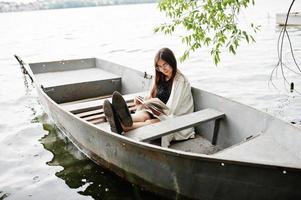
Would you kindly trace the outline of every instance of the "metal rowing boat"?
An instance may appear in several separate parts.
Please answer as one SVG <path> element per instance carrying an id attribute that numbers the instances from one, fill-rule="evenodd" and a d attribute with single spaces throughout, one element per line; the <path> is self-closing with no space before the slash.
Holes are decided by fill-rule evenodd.
<path id="1" fill-rule="evenodd" d="M 142 72 L 103 60 L 96 58 L 32 63 L 27 64 L 19 60 L 36 85 L 41 102 L 45 110 L 51 117 L 59 129 L 83 152 L 95 162 L 111 170 L 122 177 L 149 190 L 171 198 L 182 196 L 194 199 L 301 199 L 301 129 L 261 111 L 220 96 L 192 87 L 195 109 L 194 113 L 178 117 L 134 130 L 124 135 L 120 135 L 111 132 L 102 110 L 102 104 L 115 90 L 123 94 L 131 111 L 135 110 L 133 99 L 135 95 L 142 94 L 149 89 L 152 76 Z M 197 134 L 196 138 L 183 141 L 173 142 L 169 148 L 161 147 L 159 141 L 162 136 L 194 125 Z"/>

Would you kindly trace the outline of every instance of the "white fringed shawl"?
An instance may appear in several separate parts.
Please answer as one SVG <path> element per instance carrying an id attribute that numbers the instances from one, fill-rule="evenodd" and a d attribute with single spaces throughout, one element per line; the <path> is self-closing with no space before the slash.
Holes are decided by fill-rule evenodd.
<path id="1" fill-rule="evenodd" d="M 169 109 L 167 117 L 166 115 L 160 115 L 159 118 L 161 121 L 164 120 L 178 116 L 190 113 L 192 113 L 194 109 L 193 99 L 191 91 L 191 87 L 189 82 L 187 78 L 178 70 L 174 78 L 170 96 L 168 101 L 166 104 Z M 170 141 L 175 140 L 183 140 L 191 138 L 194 138 L 194 128 L 192 127 L 187 129 L 170 134 L 166 136 L 163 136 L 161 141 L 161 146 L 165 147 L 169 147 Z"/>

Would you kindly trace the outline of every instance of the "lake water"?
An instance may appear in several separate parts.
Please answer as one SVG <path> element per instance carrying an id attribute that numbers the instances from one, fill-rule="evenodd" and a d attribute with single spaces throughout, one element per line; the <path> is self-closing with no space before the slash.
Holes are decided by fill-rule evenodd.
<path id="1" fill-rule="evenodd" d="M 119 178 L 110 172 L 96 165 L 79 152 L 61 133 L 57 131 L 41 107 L 34 88 L 28 79 L 25 79 L 13 55 L 18 54 L 27 62 L 89 57 L 98 57 L 127 66 L 152 73 L 153 58 L 157 50 L 166 46 L 171 48 L 179 58 L 184 49 L 179 37 L 153 33 L 153 28 L 164 21 L 164 15 L 159 13 L 155 4 L 138 5 L 112 6 L 100 7 L 13 13 L 4 13 L 0 14 L 0 119 L 0 199 L 153 199 L 157 197 Z M 242 24 L 253 22 L 261 25 L 261 30 L 256 36 L 256 43 L 250 45 L 242 44 L 235 57 L 226 53 L 222 57 L 222 63 L 217 67 L 213 65 L 208 49 L 203 49 L 191 55 L 189 60 L 180 64 L 180 68 L 193 84 L 204 89 L 246 104 L 271 114 L 288 122 L 292 122 L 301 127 L 301 77 L 292 73 L 287 75 L 290 82 L 294 82 L 297 92 L 290 93 L 284 89 L 280 73 L 274 78 L 277 89 L 268 84 L 271 72 L 277 62 L 277 41 L 280 29 L 275 23 L 275 12 L 286 12 L 290 2 L 282 0 L 262 0 L 257 2 L 255 6 L 241 13 L 238 21 Z M 301 65 L 301 27 L 292 27 L 288 29 L 297 61 Z M 288 43 L 284 42 L 284 60 L 289 66 L 293 66 L 289 51 Z M 300 2 L 296 2 L 292 10 L 301 10 Z"/>

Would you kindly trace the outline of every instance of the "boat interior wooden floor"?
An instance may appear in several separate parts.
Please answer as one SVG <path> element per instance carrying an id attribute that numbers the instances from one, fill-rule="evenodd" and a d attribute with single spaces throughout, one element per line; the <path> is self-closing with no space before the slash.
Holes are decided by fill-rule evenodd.
<path id="1" fill-rule="evenodd" d="M 111 100 L 111 95 L 103 96 L 85 99 L 60 104 L 64 109 L 72 113 L 78 117 L 86 121 L 95 125 L 105 131 L 110 132 L 110 127 L 107 121 L 103 112 L 103 108 L 102 106 L 105 99 Z M 182 151 L 198 153 L 207 154 L 211 154 L 216 152 L 221 149 L 205 138 L 200 134 L 196 134 L 195 138 L 183 141 L 173 141 L 169 147 L 169 148 Z M 136 108 L 134 104 L 134 97 L 140 95 L 144 95 L 147 93 L 143 92 L 141 93 L 137 93 L 123 96 L 127 103 L 129 110 L 133 113 L 135 112 Z M 157 133 L 155 133 L 156 137 L 155 139 L 152 138 L 146 141 L 152 144 L 161 145 L 160 135 L 159 137 Z M 130 137 L 130 136 L 126 134 L 124 135 Z"/>

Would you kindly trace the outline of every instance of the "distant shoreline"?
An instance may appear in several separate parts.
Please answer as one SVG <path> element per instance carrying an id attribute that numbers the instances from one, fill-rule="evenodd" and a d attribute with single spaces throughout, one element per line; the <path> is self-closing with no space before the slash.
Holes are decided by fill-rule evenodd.
<path id="1" fill-rule="evenodd" d="M 41 10 L 62 9 L 72 8 L 91 7 L 107 6 L 116 5 L 139 4 L 150 3 L 154 3 L 158 1 L 154 0 L 43 0 L 45 1 L 38 0 L 40 1 L 35 1 L 27 3 L 9 2 L 0 2 L 0 13 L 14 12 L 33 11 Z"/>

